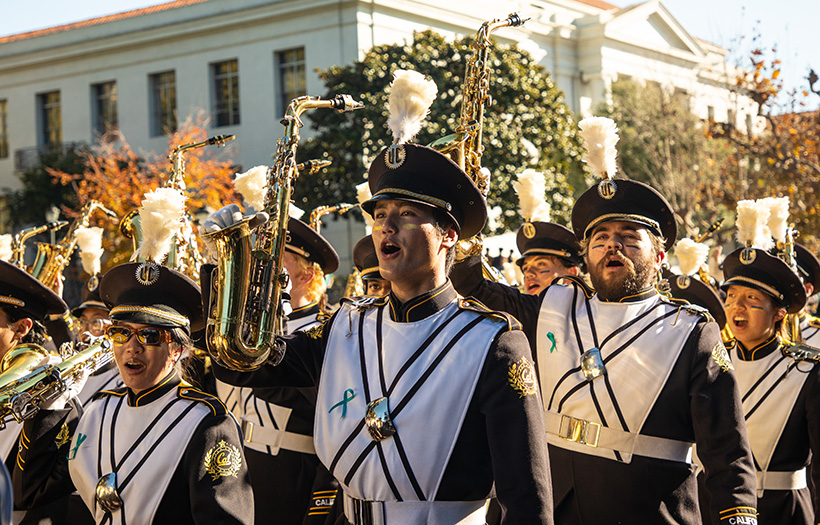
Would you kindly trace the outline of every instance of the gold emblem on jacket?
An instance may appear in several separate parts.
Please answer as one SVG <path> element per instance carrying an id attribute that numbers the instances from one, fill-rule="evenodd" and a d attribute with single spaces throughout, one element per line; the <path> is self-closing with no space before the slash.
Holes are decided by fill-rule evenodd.
<path id="1" fill-rule="evenodd" d="M 313 327 L 305 331 L 305 333 L 309 338 L 314 339 L 320 339 L 322 336 L 324 327 L 324 323 Z"/>
<path id="2" fill-rule="evenodd" d="M 204 460 L 204 466 L 207 473 L 210 474 L 214 481 L 221 477 L 231 476 L 236 477 L 237 473 L 241 467 L 242 462 L 241 453 L 237 447 L 220 440 L 218 444 L 211 448 L 206 454 Z"/>
<path id="3" fill-rule="evenodd" d="M 723 343 L 717 343 L 713 348 L 711 356 L 718 366 L 725 372 L 729 371 L 734 369 L 731 359 Z"/>
<path id="4" fill-rule="evenodd" d="M 508 372 L 509 382 L 512 387 L 519 393 L 519 397 L 524 397 L 528 395 L 532 395 L 537 393 L 536 376 L 533 365 L 524 355 L 520 360 L 510 365 Z"/>
<path id="5" fill-rule="evenodd" d="M 55 445 L 58 449 L 71 440 L 71 436 L 67 424 L 63 423 L 62 427 L 55 438 Z"/>

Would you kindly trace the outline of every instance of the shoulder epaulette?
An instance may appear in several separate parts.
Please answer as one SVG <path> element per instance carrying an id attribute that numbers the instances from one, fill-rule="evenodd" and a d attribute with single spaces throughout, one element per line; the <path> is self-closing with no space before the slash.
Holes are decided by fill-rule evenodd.
<path id="1" fill-rule="evenodd" d="M 661 301 L 685 312 L 690 315 L 703 317 L 708 321 L 714 321 L 714 318 L 707 308 L 702 306 L 690 303 L 685 300 L 672 297 L 661 296 Z"/>
<path id="2" fill-rule="evenodd" d="M 811 327 L 820 328 L 820 318 L 813 316 L 808 316 L 808 322 Z"/>
<path id="3" fill-rule="evenodd" d="M 207 405 L 211 410 L 213 415 L 223 415 L 227 413 L 227 410 L 224 404 L 216 397 L 205 392 L 200 391 L 189 385 L 182 385 L 182 384 L 177 387 L 177 395 L 181 398 L 198 402 Z"/>
<path id="4" fill-rule="evenodd" d="M 364 311 L 377 306 L 382 306 L 388 303 L 389 295 L 379 297 L 367 296 L 360 296 L 348 298 L 342 298 L 339 304 L 350 304 L 353 308 Z"/>
<path id="5" fill-rule="evenodd" d="M 508 326 L 508 330 L 521 330 L 522 327 L 519 321 L 513 316 L 505 312 L 491 310 L 475 298 L 470 297 L 468 298 L 459 298 L 458 303 L 459 308 L 473 312 L 496 321 L 500 321 L 505 322 Z"/>
<path id="6" fill-rule="evenodd" d="M 124 386 L 119 388 L 106 390 L 102 390 L 98 392 L 92 396 L 92 400 L 100 399 L 109 396 L 116 396 L 121 397 L 127 394 L 127 388 Z"/>
<path id="7" fill-rule="evenodd" d="M 784 355 L 796 361 L 802 361 L 815 363 L 820 362 L 820 349 L 802 344 L 795 344 L 784 342 L 782 345 L 782 351 Z"/>

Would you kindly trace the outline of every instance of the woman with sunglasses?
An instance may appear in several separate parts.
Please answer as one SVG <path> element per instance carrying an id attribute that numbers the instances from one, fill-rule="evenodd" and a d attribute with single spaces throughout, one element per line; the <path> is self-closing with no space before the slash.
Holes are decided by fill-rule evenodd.
<path id="1" fill-rule="evenodd" d="M 109 308 L 112 324 L 106 331 L 125 387 L 99 392 L 86 407 L 80 419 L 63 430 L 72 411 L 65 406 L 65 396 L 24 423 L 21 451 L 14 473 L 15 497 L 25 505 L 34 505 L 77 489 L 97 523 L 116 524 L 164 523 L 253 524 L 253 497 L 243 453 L 240 431 L 236 421 L 216 398 L 195 389 L 183 379 L 180 361 L 183 352 L 191 347 L 191 333 L 204 327 L 199 286 L 179 272 L 158 265 L 132 263 L 116 267 L 107 273 L 100 284 L 100 297 Z"/>
<path id="2" fill-rule="evenodd" d="M 757 470 L 759 523 L 813 524 L 818 514 L 817 500 L 813 501 L 807 484 L 808 470 L 816 487 L 820 481 L 820 466 L 810 458 L 820 456 L 820 379 L 816 362 L 792 355 L 789 344 L 783 341 L 780 334 L 787 314 L 797 314 L 807 301 L 804 288 L 798 275 L 781 259 L 759 249 L 743 248 L 731 253 L 722 264 L 726 280 L 721 287 L 726 293 L 724 305 L 728 325 L 735 338 L 726 345 L 732 358 L 721 365 L 734 368 L 743 402 L 743 408 L 749 438 Z M 820 350 L 809 350 L 815 358 L 820 357 Z M 713 358 L 722 359 L 719 353 L 713 353 Z M 708 430 L 709 421 L 703 423 Z"/>

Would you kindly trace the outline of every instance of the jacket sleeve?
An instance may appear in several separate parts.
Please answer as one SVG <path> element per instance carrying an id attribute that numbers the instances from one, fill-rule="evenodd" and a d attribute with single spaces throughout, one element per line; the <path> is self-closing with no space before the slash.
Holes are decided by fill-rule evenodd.
<path id="1" fill-rule="evenodd" d="M 502 509 L 502 523 L 524 523 L 553 524 L 553 507 L 550 471 L 541 399 L 529 345 L 523 333 L 517 330 L 500 333 L 491 348 L 477 388 L 482 413 L 484 414 L 497 498 Z"/>
<path id="2" fill-rule="evenodd" d="M 743 523 L 756 523 L 756 474 L 750 445 L 747 436 L 741 400 L 731 360 L 721 340 L 717 324 L 713 322 L 699 323 L 686 345 L 697 345 L 692 353 L 690 392 L 691 413 L 697 447 L 697 452 L 705 471 L 705 486 L 710 496 L 711 508 L 701 510 L 710 514 L 713 523 L 724 523 L 731 517 L 744 517 Z"/>
<path id="3" fill-rule="evenodd" d="M 809 467 L 809 471 L 811 478 L 811 484 L 814 488 L 812 491 L 812 500 L 815 516 L 818 517 L 815 521 L 820 523 L 820 365 L 815 365 L 813 370 L 807 380 L 808 394 L 806 398 L 807 402 L 806 409 L 806 418 L 808 429 L 809 439 L 809 443 L 812 455 L 812 459 Z"/>
<path id="4" fill-rule="evenodd" d="M 483 277 L 480 257 L 474 255 L 453 266 L 450 277 L 453 284 L 459 294 L 465 297 L 474 297 L 490 309 L 505 312 L 515 317 L 524 328 L 525 333 L 530 341 L 534 341 L 535 329 L 544 292 L 537 296 L 523 293 L 516 288 L 500 283 L 493 282 Z"/>
<path id="5" fill-rule="evenodd" d="M 78 419 L 73 409 L 62 410 L 41 410 L 35 416 L 24 423 L 12 478 L 15 506 L 21 509 L 29 509 L 50 503 L 61 497 L 71 494 L 75 489 L 69 474 L 68 459 L 72 440 L 68 438 L 73 434 Z"/>
<path id="6" fill-rule="evenodd" d="M 196 524 L 245 524 L 250 525 L 254 523 L 254 506 L 252 490 L 239 429 L 232 416 L 224 414 L 207 417 L 199 424 L 186 449 L 181 465 L 187 474 L 191 511 Z"/>

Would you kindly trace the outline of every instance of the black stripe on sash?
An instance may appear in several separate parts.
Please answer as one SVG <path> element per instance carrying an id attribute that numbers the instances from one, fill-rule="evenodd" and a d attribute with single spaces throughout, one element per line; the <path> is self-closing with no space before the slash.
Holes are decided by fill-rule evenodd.
<path id="1" fill-rule="evenodd" d="M 388 485 L 397 501 L 403 501 L 400 493 L 390 473 L 385 457 L 383 447 L 381 442 L 375 442 L 378 455 L 380 463 Z"/>
<path id="2" fill-rule="evenodd" d="M 97 477 L 98 479 L 102 477 L 102 469 L 101 465 L 102 457 L 102 445 L 103 441 L 101 438 L 104 435 L 103 432 L 105 420 L 105 416 L 108 408 L 109 401 L 112 397 L 106 397 L 104 402 L 103 409 L 98 434 L 100 438 L 98 441 L 97 466 Z M 113 469 L 113 462 L 111 466 Z M 96 507 L 96 501 L 95 504 Z"/>
<path id="3" fill-rule="evenodd" d="M 745 419 L 749 419 L 753 414 L 763 403 L 775 389 L 778 386 L 787 378 L 789 372 L 797 366 L 797 362 L 793 362 L 788 365 L 786 370 L 771 386 L 761 397 L 745 416 Z"/>
<path id="4" fill-rule="evenodd" d="M 745 392 L 742 398 L 742 402 L 745 402 L 748 398 L 757 388 L 769 375 L 775 371 L 778 365 L 787 357 L 781 354 L 780 358 L 775 361 L 758 379 L 746 393 Z"/>

